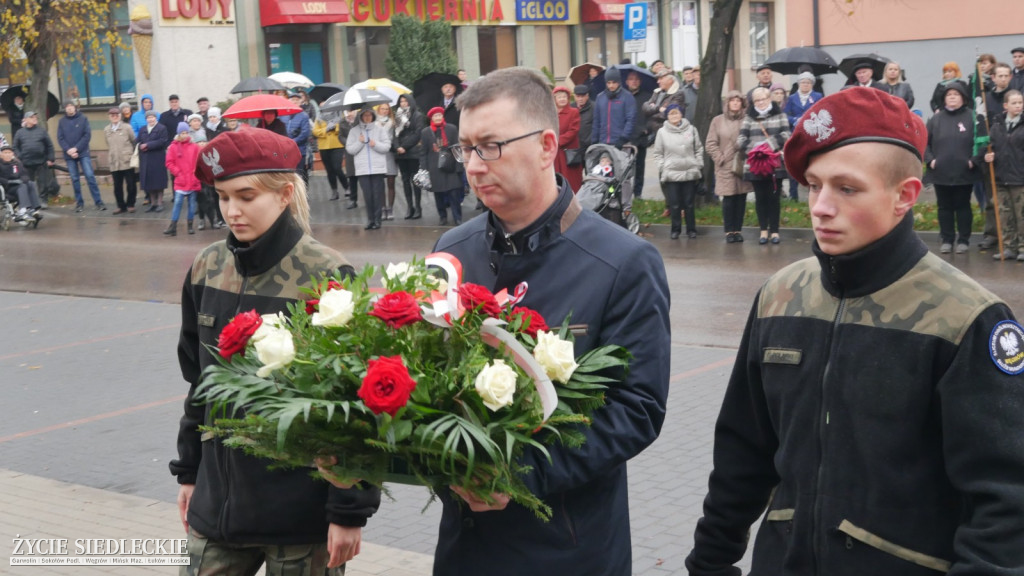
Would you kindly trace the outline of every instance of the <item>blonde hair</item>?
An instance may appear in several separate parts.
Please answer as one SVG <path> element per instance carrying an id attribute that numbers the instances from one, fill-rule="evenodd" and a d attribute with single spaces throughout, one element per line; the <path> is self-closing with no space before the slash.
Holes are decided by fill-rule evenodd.
<path id="1" fill-rule="evenodd" d="M 286 185 L 293 184 L 293 193 L 289 208 L 295 221 L 306 234 L 311 234 L 310 223 L 310 208 L 307 196 L 307 188 L 301 177 L 296 172 L 264 172 L 245 176 L 258 189 L 280 193 Z"/>

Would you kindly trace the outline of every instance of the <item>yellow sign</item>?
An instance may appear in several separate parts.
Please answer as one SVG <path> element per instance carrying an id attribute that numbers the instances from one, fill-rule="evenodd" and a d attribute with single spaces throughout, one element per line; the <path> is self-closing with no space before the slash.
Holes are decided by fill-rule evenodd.
<path id="1" fill-rule="evenodd" d="M 567 15 L 557 14 L 562 18 L 554 18 L 549 21 L 543 21 L 539 18 L 528 21 L 517 20 L 518 4 L 532 4 L 543 5 L 549 2 L 518 0 L 349 0 L 349 26 L 389 26 L 391 18 L 396 14 L 403 14 L 427 21 L 445 20 L 456 26 L 463 25 L 480 25 L 484 26 L 521 24 L 554 25 L 575 24 L 579 22 L 579 10 L 577 2 L 568 2 L 569 9 Z M 543 12 L 543 6 L 538 11 Z"/>

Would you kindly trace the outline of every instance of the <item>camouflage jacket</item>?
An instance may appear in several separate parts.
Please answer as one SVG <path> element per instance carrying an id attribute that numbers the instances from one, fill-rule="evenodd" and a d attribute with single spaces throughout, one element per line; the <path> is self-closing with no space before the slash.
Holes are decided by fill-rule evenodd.
<path id="1" fill-rule="evenodd" d="M 344 274 L 354 273 L 342 255 L 304 234 L 287 210 L 261 238 L 245 247 L 231 236 L 204 249 L 196 258 L 185 280 L 182 296 L 182 328 L 177 352 L 184 378 L 190 385 L 178 436 L 178 458 L 169 465 L 180 484 L 196 484 L 187 516 L 191 528 L 210 539 L 226 542 L 254 544 L 312 544 L 326 541 L 328 522 L 349 526 L 362 526 L 377 509 L 380 495 L 376 489 L 339 490 L 311 478 L 308 470 L 267 470 L 269 462 L 246 455 L 241 450 L 227 449 L 219 440 L 202 437 L 197 427 L 210 421 L 210 406 L 195 405 L 192 399 L 203 369 L 215 361 L 206 346 L 215 346 L 221 329 L 238 313 L 254 309 L 262 314 L 287 312 L 287 304 L 303 297 L 298 287 L 309 284 L 311 277 L 339 270 Z"/>
<path id="2" fill-rule="evenodd" d="M 833 257 L 821 253 L 779 271 L 763 286 L 750 317 L 715 430 L 714 467 L 687 567 L 692 575 L 740 574 L 732 565 L 743 557 L 751 524 L 768 508 L 756 537 L 751 574 L 792 575 L 937 574 L 1024 574 L 1024 378 L 1023 333 L 1002 301 L 925 248 L 912 229 L 911 214 L 893 232 L 856 254 Z"/>

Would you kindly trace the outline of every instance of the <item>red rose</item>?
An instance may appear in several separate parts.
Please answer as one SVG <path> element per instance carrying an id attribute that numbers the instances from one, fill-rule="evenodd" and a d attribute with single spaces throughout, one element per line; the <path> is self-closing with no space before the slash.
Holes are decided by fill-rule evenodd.
<path id="1" fill-rule="evenodd" d="M 461 303 L 467 311 L 479 311 L 484 314 L 493 317 L 497 317 L 500 312 L 500 308 L 494 295 L 484 287 L 479 285 L 468 283 L 463 283 L 458 288 Z"/>
<path id="2" fill-rule="evenodd" d="M 368 314 L 379 318 L 388 324 L 391 328 L 396 329 L 417 322 L 422 319 L 421 311 L 419 305 L 414 297 L 405 291 L 397 291 L 383 296 L 374 303 L 374 309 Z"/>
<path id="3" fill-rule="evenodd" d="M 327 291 L 332 290 L 342 289 L 342 284 L 336 281 L 332 280 L 328 282 L 327 287 Z"/>
<path id="4" fill-rule="evenodd" d="M 536 339 L 538 331 L 548 331 L 549 327 L 540 313 L 534 310 L 524 307 L 515 307 L 511 313 L 511 319 L 518 317 L 522 317 L 522 324 L 521 331 L 529 335 Z"/>
<path id="5" fill-rule="evenodd" d="M 305 310 L 308 315 L 311 315 L 316 312 L 318 304 L 319 304 L 319 299 L 311 299 L 306 301 L 305 306 Z"/>
<path id="6" fill-rule="evenodd" d="M 262 323 L 262 316 L 254 310 L 238 314 L 224 328 L 218 338 L 218 347 L 223 358 L 230 359 L 234 354 L 244 352 L 247 343 Z"/>
<path id="7" fill-rule="evenodd" d="M 391 356 L 368 361 L 368 370 L 358 394 L 368 408 L 376 414 L 387 413 L 394 416 L 401 407 L 406 405 L 412 391 L 417 384 L 411 377 L 400 356 Z"/>

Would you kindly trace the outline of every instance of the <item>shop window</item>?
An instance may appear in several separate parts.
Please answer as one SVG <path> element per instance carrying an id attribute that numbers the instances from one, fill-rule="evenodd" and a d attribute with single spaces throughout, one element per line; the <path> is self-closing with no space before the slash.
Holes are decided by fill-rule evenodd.
<path id="1" fill-rule="evenodd" d="M 672 49 L 671 66 L 678 70 L 685 66 L 694 66 L 700 64 L 697 2 L 674 0 L 670 6 Z"/>
<path id="2" fill-rule="evenodd" d="M 390 27 L 346 27 L 346 32 L 349 51 L 348 81 L 342 84 L 352 84 L 370 78 L 388 77 L 385 64 L 390 36 Z"/>
<path id="3" fill-rule="evenodd" d="M 749 34 L 751 54 L 751 67 L 756 67 L 763 63 L 771 55 L 771 9 L 772 3 L 766 2 L 750 2 L 750 23 Z"/>
<path id="4" fill-rule="evenodd" d="M 538 68 L 544 67 L 551 71 L 557 81 L 561 81 L 567 77 L 572 66 L 571 55 L 572 50 L 568 26 L 535 26 L 536 60 Z"/>
<path id="5" fill-rule="evenodd" d="M 498 69 L 517 66 L 516 28 L 511 26 L 481 26 L 478 30 L 478 36 L 480 60 L 480 74 L 483 75 Z"/>
<path id="6" fill-rule="evenodd" d="M 606 66 L 618 64 L 621 59 L 621 50 L 623 31 L 621 22 L 595 22 L 583 24 L 586 56 L 586 61 Z"/>
<path id="7" fill-rule="evenodd" d="M 129 14 L 126 1 L 112 2 L 108 29 L 117 31 L 125 45 L 130 47 L 126 50 L 117 49 L 101 39 L 99 56 L 100 66 L 95 70 L 88 69 L 85 65 L 91 55 L 88 51 L 80 58 L 63 64 L 58 68 L 62 97 L 77 99 L 80 105 L 107 105 L 134 98 L 136 94 L 131 38 L 128 32 Z"/>
<path id="8" fill-rule="evenodd" d="M 319 24 L 310 25 L 290 25 L 274 26 L 265 28 L 265 38 L 267 49 L 267 61 L 270 74 L 287 71 L 299 73 L 306 76 L 313 82 L 318 84 L 328 80 L 326 41 L 326 26 Z"/>

